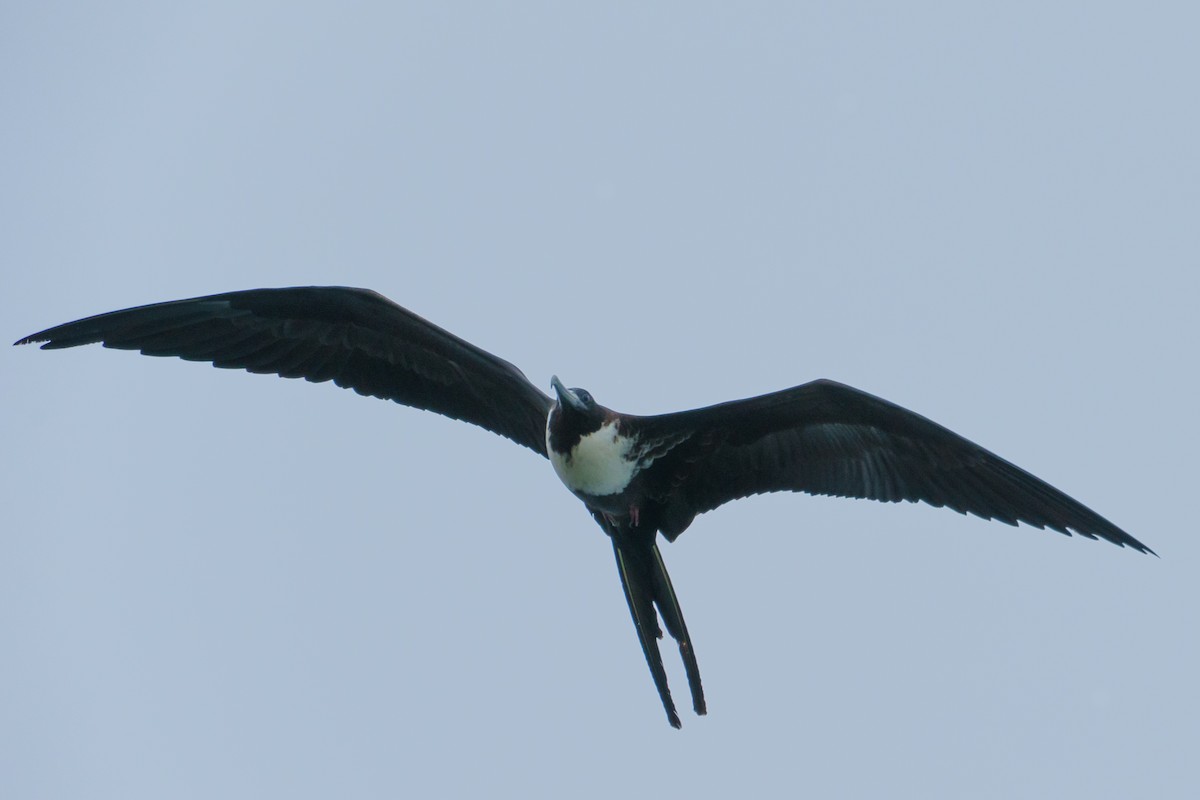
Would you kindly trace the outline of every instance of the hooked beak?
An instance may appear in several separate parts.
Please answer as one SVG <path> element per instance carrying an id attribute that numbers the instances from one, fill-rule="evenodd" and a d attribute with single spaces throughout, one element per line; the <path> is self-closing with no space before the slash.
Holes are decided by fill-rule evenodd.
<path id="1" fill-rule="evenodd" d="M 552 376 L 551 384 L 556 392 L 560 406 L 569 406 L 577 412 L 583 413 L 587 410 L 576 394 L 564 386 L 557 376 Z"/>

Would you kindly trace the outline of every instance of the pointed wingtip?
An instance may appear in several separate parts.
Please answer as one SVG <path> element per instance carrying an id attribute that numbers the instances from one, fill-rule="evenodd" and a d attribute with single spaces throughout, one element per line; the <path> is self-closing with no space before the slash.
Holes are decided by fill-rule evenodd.
<path id="1" fill-rule="evenodd" d="M 42 345 L 42 349 L 48 349 L 53 343 L 53 336 L 51 334 L 54 329 L 47 329 L 47 330 L 25 336 L 13 343 L 13 346 L 21 346 L 25 345 L 38 344 Z"/>
<path id="2" fill-rule="evenodd" d="M 1150 555 L 1161 560 L 1161 556 L 1157 552 L 1141 543 L 1137 542 L 1136 544 L 1130 546 L 1142 553 Z"/>

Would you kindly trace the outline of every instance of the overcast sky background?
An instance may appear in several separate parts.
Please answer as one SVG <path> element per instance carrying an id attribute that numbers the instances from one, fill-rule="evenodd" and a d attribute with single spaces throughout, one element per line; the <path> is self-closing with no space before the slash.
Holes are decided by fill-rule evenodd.
<path id="1" fill-rule="evenodd" d="M 527 797 L 1197 797 L 1200 729 L 1200 541 L 1195 524 L 1200 187 L 1199 12 L 1194 3 L 822 4 L 329 4 L 235 2 L 193 5 L 8 3 L 0 11 L 0 265 L 0 317 L 8 342 L 59 322 L 132 305 L 243 288 L 311 284 L 367 286 L 518 365 L 542 388 L 555 373 L 612 407 L 642 414 L 681 410 L 830 376 L 925 414 L 1043 477 L 1157 549 L 1161 560 L 1100 543 L 923 508 L 778 494 L 709 513 L 664 552 L 696 643 L 711 713 L 669 729 L 642 659 L 605 537 L 542 460 L 496 435 L 337 389 L 101 350 L 3 350 L 0 491 L 0 795 L 6 798 Z M 667 665 L 681 708 L 689 704 L 676 652 Z"/>

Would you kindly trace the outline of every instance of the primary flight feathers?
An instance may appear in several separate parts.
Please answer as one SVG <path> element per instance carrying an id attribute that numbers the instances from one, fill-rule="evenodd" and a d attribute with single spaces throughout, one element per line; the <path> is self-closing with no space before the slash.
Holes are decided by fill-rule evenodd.
<path id="1" fill-rule="evenodd" d="M 654 417 L 619 414 L 597 404 L 585 390 L 568 389 L 555 379 L 553 399 L 529 382 L 515 366 L 459 338 L 369 290 L 338 287 L 303 287 L 232 292 L 116 311 L 57 326 L 17 341 L 55 349 L 91 343 L 317 382 L 332 380 L 336 385 L 475 424 L 549 457 L 562 482 L 582 501 L 612 540 L 619 573 L 642 648 L 671 725 L 679 726 L 657 643 L 661 635 L 657 615 L 680 647 L 696 712 L 705 713 L 705 702 L 692 643 L 655 539 L 658 532 L 673 542 L 699 514 L 732 500 L 763 492 L 794 491 L 887 501 L 920 501 L 989 519 L 1099 538 L 1146 553 L 1153 551 L 1112 523 L 1031 474 L 918 414 L 834 381 L 820 380 L 763 396 Z"/>

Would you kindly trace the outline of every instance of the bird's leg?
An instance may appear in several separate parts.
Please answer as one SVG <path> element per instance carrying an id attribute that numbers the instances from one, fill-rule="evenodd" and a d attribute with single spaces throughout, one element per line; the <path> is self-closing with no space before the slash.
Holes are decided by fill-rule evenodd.
<path id="1" fill-rule="evenodd" d="M 635 527 L 639 526 L 640 518 L 640 507 L 634 504 L 628 505 L 628 515 L 631 526 Z M 621 526 L 621 519 L 615 514 L 605 511 L 601 513 L 604 519 L 607 523 L 615 528 Z"/>

